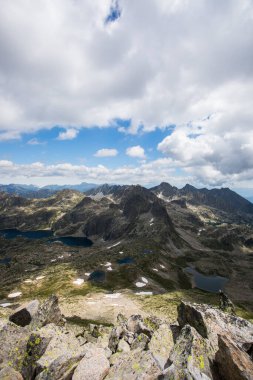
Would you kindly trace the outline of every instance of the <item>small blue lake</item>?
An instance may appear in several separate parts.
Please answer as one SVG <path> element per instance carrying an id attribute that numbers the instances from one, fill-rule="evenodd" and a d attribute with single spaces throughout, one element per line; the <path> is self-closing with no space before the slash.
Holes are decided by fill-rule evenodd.
<path id="1" fill-rule="evenodd" d="M 148 255 L 148 254 L 152 254 L 153 252 L 153 251 L 149 249 L 145 249 L 143 252 L 143 254 Z"/>
<path id="2" fill-rule="evenodd" d="M 58 237 L 54 236 L 53 232 L 49 230 L 22 231 L 15 229 L 3 229 L 5 230 L 0 230 L 0 236 L 1 236 L 7 239 L 13 239 L 18 237 L 22 237 L 30 239 L 47 239 L 47 241 L 52 243 L 53 242 L 59 241 L 64 244 L 64 245 L 69 246 L 88 247 L 92 245 L 92 241 L 84 237 L 76 237 L 70 236 Z"/>
<path id="3" fill-rule="evenodd" d="M 207 276 L 200 273 L 195 269 L 190 267 L 184 268 L 184 272 L 189 274 L 193 276 L 193 278 L 194 286 L 199 289 L 210 292 L 217 293 L 224 288 L 225 284 L 228 282 L 228 278 L 219 276 Z"/>
<path id="4" fill-rule="evenodd" d="M 97 282 L 101 283 L 105 281 L 105 272 L 100 270 L 95 270 L 97 271 L 92 272 L 89 277 L 88 280 L 88 281 Z"/>
<path id="5" fill-rule="evenodd" d="M 134 259 L 132 257 L 128 256 L 129 257 L 125 257 L 121 259 L 118 259 L 117 262 L 119 265 L 129 264 L 133 264 L 134 263 Z"/>
<path id="6" fill-rule="evenodd" d="M 0 264 L 6 265 L 10 264 L 11 260 L 11 258 L 2 258 L 4 259 L 0 259 Z"/>

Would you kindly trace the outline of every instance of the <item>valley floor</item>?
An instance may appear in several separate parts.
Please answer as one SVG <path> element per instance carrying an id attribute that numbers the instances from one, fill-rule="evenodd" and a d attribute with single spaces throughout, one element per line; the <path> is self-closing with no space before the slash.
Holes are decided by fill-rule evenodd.
<path id="1" fill-rule="evenodd" d="M 218 294 L 196 289 L 192 276 L 185 272 L 185 267 L 193 267 L 204 275 L 217 275 L 229 278 L 224 289 L 237 307 L 237 314 L 253 321 L 253 306 L 252 291 L 253 287 L 252 270 L 252 255 L 233 252 L 197 251 L 183 251 L 179 254 L 171 253 L 169 249 L 161 249 L 158 243 L 153 240 L 116 242 L 109 245 L 104 243 L 84 248 L 67 247 L 59 243 L 53 243 L 49 244 L 42 240 L 37 241 L 20 238 L 8 241 L 0 238 L 0 260 L 9 259 L 1 264 L 0 289 L 0 305 L 10 304 L 10 308 L 24 301 L 36 298 L 43 299 L 52 294 L 58 294 L 62 314 L 78 323 L 85 323 L 85 320 L 94 320 L 103 323 L 114 323 L 118 313 L 121 312 L 126 315 L 152 313 L 173 323 L 176 319 L 176 308 L 182 299 L 194 302 L 201 302 L 218 305 Z M 0 316 L 8 313 L 9 308 L 0 307 Z M 94 279 L 90 282 L 90 276 L 95 273 Z"/>

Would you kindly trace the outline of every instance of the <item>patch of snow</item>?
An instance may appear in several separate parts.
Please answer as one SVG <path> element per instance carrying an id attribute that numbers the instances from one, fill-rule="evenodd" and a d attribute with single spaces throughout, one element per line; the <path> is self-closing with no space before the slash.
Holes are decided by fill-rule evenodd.
<path id="1" fill-rule="evenodd" d="M 10 306 L 13 304 L 9 303 L 2 303 L 4 304 L 0 304 L 0 308 L 1 307 L 5 308 Z"/>
<path id="2" fill-rule="evenodd" d="M 158 271 L 158 269 L 154 268 L 153 267 L 153 271 L 159 272 Z"/>
<path id="3" fill-rule="evenodd" d="M 117 243 L 109 247 L 106 248 L 109 249 L 110 249 L 119 245 L 120 244 L 122 243 L 120 242 Z"/>
<path id="4" fill-rule="evenodd" d="M 141 277 L 142 282 L 146 283 L 147 285 L 148 281 L 145 277 Z"/>
<path id="5" fill-rule="evenodd" d="M 109 298 L 112 299 L 119 298 L 121 294 L 122 293 L 113 293 L 111 294 L 107 294 L 103 297 L 105 298 Z"/>
<path id="6" fill-rule="evenodd" d="M 58 256 L 59 259 L 63 259 L 64 258 L 63 254 L 62 256 Z"/>
<path id="7" fill-rule="evenodd" d="M 125 252 L 121 251 L 120 250 L 119 254 L 123 254 Z"/>
<path id="8" fill-rule="evenodd" d="M 26 279 L 25 281 L 24 279 L 24 283 L 32 283 L 34 282 L 30 279 Z"/>
<path id="9" fill-rule="evenodd" d="M 110 262 L 106 262 L 108 263 L 104 264 L 105 267 L 110 267 L 112 264 Z"/>
<path id="10" fill-rule="evenodd" d="M 107 270 L 108 271 L 112 271 L 113 270 L 112 267 L 108 267 Z"/>
<path id="11" fill-rule="evenodd" d="M 85 274 L 86 276 L 90 276 L 91 273 L 86 272 Z"/>
<path id="12" fill-rule="evenodd" d="M 150 227 L 151 226 L 155 223 L 150 223 Z"/>
<path id="13" fill-rule="evenodd" d="M 75 280 L 74 279 L 73 284 L 78 285 L 82 285 L 84 283 L 84 279 L 79 278 Z"/>
<path id="14" fill-rule="evenodd" d="M 40 280 L 46 277 L 44 276 L 39 276 L 35 278 L 37 279 L 35 280 Z"/>
<path id="15" fill-rule="evenodd" d="M 145 292 L 137 292 L 134 294 L 142 296 L 143 295 L 153 295 L 153 292 L 147 292 L 149 291 Z"/>
<path id="16" fill-rule="evenodd" d="M 154 219 L 155 218 L 151 218 L 150 221 L 150 223 L 153 223 Z"/>
<path id="17" fill-rule="evenodd" d="M 14 298 L 18 297 L 22 295 L 22 292 L 13 292 L 15 293 L 10 293 L 8 296 L 8 298 Z"/>
<path id="18" fill-rule="evenodd" d="M 160 266 L 162 269 L 166 269 L 166 267 L 164 265 L 160 264 Z"/>
<path id="19" fill-rule="evenodd" d="M 140 282 L 136 282 L 136 284 L 135 285 L 140 288 L 143 287 L 147 286 L 146 285 L 146 283 Z"/>
<path id="20" fill-rule="evenodd" d="M 51 259 L 51 262 L 56 262 L 58 260 L 54 259 Z"/>

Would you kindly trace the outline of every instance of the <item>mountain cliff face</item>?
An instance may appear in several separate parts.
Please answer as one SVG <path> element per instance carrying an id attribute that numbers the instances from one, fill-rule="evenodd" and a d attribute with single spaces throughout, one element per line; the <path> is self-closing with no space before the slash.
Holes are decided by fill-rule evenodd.
<path id="1" fill-rule="evenodd" d="M 179 199 L 183 199 L 192 204 L 197 205 L 204 205 L 218 209 L 227 212 L 231 213 L 235 212 L 238 213 L 253 214 L 253 204 L 233 191 L 228 188 L 214 189 L 209 190 L 205 188 L 201 189 L 198 189 L 188 184 L 181 189 L 174 187 L 167 183 L 163 183 L 158 186 L 151 188 L 150 190 L 160 197 L 167 198 L 168 200 Z"/>
<path id="2" fill-rule="evenodd" d="M 85 198 L 71 210 L 68 212 L 54 224 L 54 228 L 58 233 L 65 234 L 74 229 L 80 231 L 86 236 L 92 238 L 101 238 L 105 240 L 109 240 L 150 236 L 151 233 L 157 237 L 166 241 L 167 237 L 177 240 L 177 235 L 172 222 L 162 201 L 157 198 L 155 194 L 140 186 L 114 186 L 110 188 L 106 185 L 102 190 L 109 193 L 110 198 L 104 197 L 99 200 L 88 197 Z M 101 194 L 101 187 L 95 190 Z"/>

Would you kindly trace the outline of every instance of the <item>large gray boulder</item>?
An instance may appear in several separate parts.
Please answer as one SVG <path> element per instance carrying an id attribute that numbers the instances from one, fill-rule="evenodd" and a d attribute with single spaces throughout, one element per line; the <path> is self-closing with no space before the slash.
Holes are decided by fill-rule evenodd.
<path id="1" fill-rule="evenodd" d="M 249 322 L 237 316 L 225 313 L 208 305 L 183 302 L 182 301 L 178 308 L 178 321 L 180 326 L 182 327 L 188 324 L 195 328 L 202 337 L 208 339 L 212 343 L 214 354 L 218 349 L 218 335 L 227 335 L 233 341 L 241 347 L 245 347 L 253 343 L 253 325 Z"/>
<path id="2" fill-rule="evenodd" d="M 169 325 L 167 324 L 161 324 L 159 328 L 155 331 L 148 345 L 148 347 L 151 352 L 161 367 L 163 369 L 168 361 L 171 352 L 174 345 L 173 333 Z"/>
<path id="3" fill-rule="evenodd" d="M 108 380 L 154 380 L 158 379 L 162 372 L 161 369 L 152 355 L 150 351 L 145 351 L 135 350 L 128 353 L 123 353 L 119 355 L 114 364 L 110 369 L 109 373 L 105 379 Z"/>
<path id="4" fill-rule="evenodd" d="M 139 334 L 143 333 L 148 336 L 151 337 L 153 331 L 147 326 L 145 324 L 141 315 L 132 315 L 128 320 L 126 324 L 126 327 L 128 331 L 133 333 L 135 334 Z"/>
<path id="5" fill-rule="evenodd" d="M 39 302 L 38 300 L 34 300 L 22 305 L 18 308 L 10 315 L 9 320 L 17 325 L 21 326 L 25 327 L 23 326 L 29 325 L 39 309 Z"/>
<path id="6" fill-rule="evenodd" d="M 216 355 L 215 359 L 218 366 L 219 373 L 224 379 L 229 380 L 253 380 L 253 363 L 250 357 L 246 352 L 241 349 L 225 336 L 219 335 L 218 340 L 219 349 Z"/>
<path id="7" fill-rule="evenodd" d="M 24 380 L 21 374 L 12 368 L 10 367 L 6 367 L 1 370 L 0 371 L 0 380 Z"/>
<path id="8" fill-rule="evenodd" d="M 53 323 L 57 325 L 62 325 L 66 322 L 65 321 L 62 316 L 58 303 L 58 297 L 54 295 L 52 295 L 43 303 L 40 306 L 32 321 L 32 327 L 35 328 L 39 328 L 44 326 L 50 323 Z"/>
<path id="9" fill-rule="evenodd" d="M 168 364 L 169 366 L 165 373 L 164 379 L 171 379 L 175 380 L 188 379 L 201 379 L 205 380 L 213 378 L 208 355 L 210 347 L 209 346 L 209 342 L 202 337 L 194 328 L 188 325 L 185 325 L 180 334 L 174 346 L 171 351 L 169 358 Z"/>
<path id="10" fill-rule="evenodd" d="M 12 323 L 7 320 L 0 320 L 0 368 L 7 366 L 7 365 L 19 371 L 22 366 L 22 363 L 24 359 L 26 351 L 27 342 L 29 338 L 30 333 L 28 327 L 21 327 Z"/>
<path id="11" fill-rule="evenodd" d="M 85 347 L 85 352 L 84 356 L 80 362 L 75 370 L 73 375 L 72 380 L 103 380 L 108 373 L 110 368 L 110 364 L 106 356 L 104 349 L 99 348 L 92 344 L 87 344 Z"/>
<path id="12" fill-rule="evenodd" d="M 71 377 L 78 363 L 84 355 L 84 351 L 73 333 L 69 332 L 62 327 L 53 324 L 49 324 L 32 333 L 28 342 L 26 359 L 23 363 L 22 373 L 24 378 L 27 379 L 34 378 L 38 380 L 52 380 L 67 379 Z"/>

